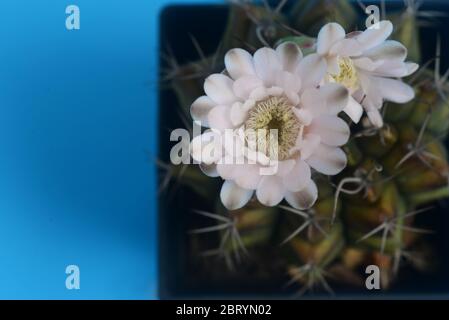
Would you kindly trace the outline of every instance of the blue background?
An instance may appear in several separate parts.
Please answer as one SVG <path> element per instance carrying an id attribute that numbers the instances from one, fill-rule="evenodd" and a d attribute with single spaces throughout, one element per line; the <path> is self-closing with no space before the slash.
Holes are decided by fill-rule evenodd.
<path id="1" fill-rule="evenodd" d="M 0 299 L 157 299 L 157 270 L 156 169 L 152 160 L 156 154 L 157 138 L 157 111 L 158 19 L 161 7 L 174 1 L 150 0 L 1 0 L 0 7 Z M 65 7 L 71 4 L 79 5 L 81 13 L 81 30 L 69 31 L 65 28 Z M 65 267 L 71 264 L 79 265 L 81 273 L 81 290 L 65 289 Z M 194 3 L 217 2 L 221 0 L 198 0 Z M 179 0 L 175 3 L 193 2 Z"/>

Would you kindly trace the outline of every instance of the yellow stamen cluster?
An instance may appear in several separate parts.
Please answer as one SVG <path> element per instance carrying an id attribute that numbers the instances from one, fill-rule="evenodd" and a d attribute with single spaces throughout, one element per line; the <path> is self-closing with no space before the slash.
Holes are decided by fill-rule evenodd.
<path id="1" fill-rule="evenodd" d="M 357 71 L 353 61 L 349 58 L 346 57 L 342 58 L 338 58 L 338 63 L 340 71 L 338 75 L 329 75 L 329 79 L 331 82 L 335 82 L 340 84 L 344 86 L 349 89 L 356 90 L 359 86 L 359 81 Z"/>
<path id="2" fill-rule="evenodd" d="M 270 97 L 265 100 L 258 102 L 250 112 L 248 119 L 245 123 L 245 127 L 247 134 L 246 139 L 253 141 L 257 140 L 257 150 L 262 152 L 272 159 L 283 160 L 287 159 L 290 155 L 290 150 L 295 146 L 297 138 L 300 132 L 302 127 L 293 111 L 293 108 L 286 98 L 282 97 Z M 258 135 L 255 138 L 254 134 Z"/>

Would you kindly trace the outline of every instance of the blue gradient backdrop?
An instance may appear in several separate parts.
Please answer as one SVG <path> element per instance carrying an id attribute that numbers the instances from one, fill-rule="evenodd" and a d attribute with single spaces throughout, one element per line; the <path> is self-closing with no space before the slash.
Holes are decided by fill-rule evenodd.
<path id="1" fill-rule="evenodd" d="M 0 4 L 0 299 L 116 299 L 157 299 L 156 170 L 150 159 L 156 154 L 157 128 L 157 97 L 156 93 L 158 41 L 158 20 L 160 9 L 173 1 L 151 0 L 39 0 L 2 0 Z M 65 28 L 65 7 L 71 4 L 79 5 L 81 13 L 81 30 L 69 31 Z M 81 271 L 81 290 L 65 289 L 65 266 L 77 264 Z M 221 1 L 197 1 L 196 3 Z M 192 2 L 179 0 L 175 3 Z"/>

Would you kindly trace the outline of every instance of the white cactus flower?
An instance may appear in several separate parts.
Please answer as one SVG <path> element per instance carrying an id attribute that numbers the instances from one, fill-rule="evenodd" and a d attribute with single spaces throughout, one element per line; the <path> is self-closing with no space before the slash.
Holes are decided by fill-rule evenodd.
<path id="1" fill-rule="evenodd" d="M 191 115 L 194 120 L 211 129 L 192 140 L 191 147 L 192 158 L 200 162 L 204 173 L 213 177 L 219 176 L 225 180 L 221 190 L 221 200 L 227 209 L 234 210 L 243 207 L 255 194 L 259 202 L 267 206 L 275 206 L 284 199 L 293 207 L 303 209 L 311 207 L 317 199 L 318 189 L 312 178 L 312 169 L 326 175 L 336 175 L 346 166 L 347 161 L 345 153 L 339 148 L 347 142 L 350 133 L 348 125 L 336 115 L 347 105 L 349 91 L 338 83 L 319 85 L 326 74 L 326 63 L 319 55 L 314 54 L 304 57 L 300 49 L 295 43 L 285 42 L 274 50 L 270 48 L 260 48 L 253 56 L 243 49 L 232 49 L 225 56 L 226 71 L 222 74 L 213 74 L 206 79 L 204 85 L 205 96 L 199 98 L 191 105 Z M 278 139 L 274 149 L 269 136 L 266 149 L 254 148 L 249 142 L 247 131 L 277 129 Z M 226 129 L 233 129 L 233 145 L 218 143 L 213 138 L 223 134 Z M 261 174 L 262 170 L 273 168 L 274 164 L 277 169 L 273 174 Z M 235 145 L 243 148 L 247 152 L 235 152 Z M 231 164 L 225 161 L 225 156 L 236 161 Z M 211 148 L 218 152 L 210 153 Z"/>
<path id="2" fill-rule="evenodd" d="M 384 101 L 391 101 L 397 103 L 406 103 L 413 99 L 415 95 L 413 88 L 397 79 L 411 75 L 418 69 L 418 64 L 405 62 L 408 53 L 406 48 L 399 42 L 387 39 L 393 31 L 393 24 L 388 21 L 382 21 L 363 32 L 355 32 L 347 35 L 343 27 L 336 23 L 328 23 L 320 30 L 317 41 L 317 53 L 323 57 L 327 64 L 327 75 L 324 81 L 340 83 L 350 90 L 351 96 L 344 110 L 355 123 L 359 121 L 364 108 L 370 121 L 376 127 L 383 127 L 383 121 L 380 111 Z"/>

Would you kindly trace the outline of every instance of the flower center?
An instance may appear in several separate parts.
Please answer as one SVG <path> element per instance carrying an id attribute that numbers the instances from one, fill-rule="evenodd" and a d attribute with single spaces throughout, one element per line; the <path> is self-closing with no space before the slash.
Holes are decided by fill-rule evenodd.
<path id="1" fill-rule="evenodd" d="M 295 146 L 297 138 L 300 133 L 302 127 L 293 111 L 293 109 L 286 98 L 282 97 L 270 97 L 265 100 L 258 102 L 249 112 L 249 116 L 245 124 L 246 133 L 245 137 L 249 145 L 257 148 L 258 151 L 262 152 L 270 158 L 276 160 L 286 160 L 290 155 L 290 150 Z"/>
<path id="2" fill-rule="evenodd" d="M 338 58 L 338 63 L 340 71 L 339 74 L 330 74 L 329 79 L 331 82 L 335 82 L 340 84 L 346 87 L 346 88 L 356 90 L 359 86 L 359 81 L 357 71 L 352 59 L 345 57 L 341 58 Z"/>

